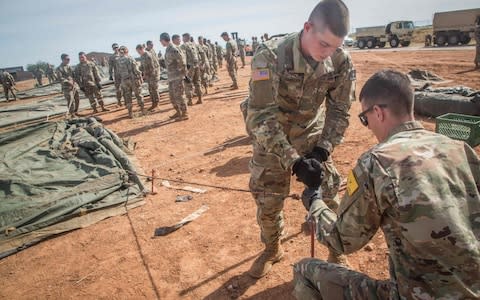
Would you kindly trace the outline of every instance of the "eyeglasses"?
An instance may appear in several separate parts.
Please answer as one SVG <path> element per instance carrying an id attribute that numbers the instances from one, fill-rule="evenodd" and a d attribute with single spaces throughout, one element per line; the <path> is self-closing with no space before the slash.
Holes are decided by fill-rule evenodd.
<path id="1" fill-rule="evenodd" d="M 371 106 L 364 111 L 359 114 L 358 116 L 362 125 L 367 126 L 368 126 L 368 119 L 366 116 L 367 113 L 373 110 L 375 106 L 377 106 L 381 108 L 385 108 L 389 105 L 383 104 L 375 104 Z"/>

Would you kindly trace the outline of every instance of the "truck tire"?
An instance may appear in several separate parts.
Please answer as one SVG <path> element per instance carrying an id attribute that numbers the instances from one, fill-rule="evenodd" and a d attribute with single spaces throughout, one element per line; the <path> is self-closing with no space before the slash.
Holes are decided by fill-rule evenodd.
<path id="1" fill-rule="evenodd" d="M 380 42 L 379 45 L 380 48 L 384 48 L 386 46 L 386 42 Z"/>
<path id="2" fill-rule="evenodd" d="M 397 48 L 399 44 L 399 41 L 397 37 L 393 37 L 390 41 L 389 43 L 392 48 Z"/>
<path id="3" fill-rule="evenodd" d="M 404 41 L 402 42 L 401 43 L 402 47 L 408 47 L 409 46 L 411 42 L 409 41 Z"/>
<path id="4" fill-rule="evenodd" d="M 366 45 L 366 44 L 365 40 L 362 39 L 358 41 L 358 46 L 360 49 L 364 49 Z"/>
<path id="5" fill-rule="evenodd" d="M 375 41 L 373 39 L 369 39 L 367 42 L 367 46 L 370 50 L 371 49 L 375 48 L 376 44 L 375 46 Z"/>
<path id="6" fill-rule="evenodd" d="M 462 41 L 461 39 L 461 43 L 464 45 L 466 45 L 470 43 L 471 39 L 471 37 L 467 36 L 468 37 L 464 37 Z"/>
<path id="7" fill-rule="evenodd" d="M 445 46 L 446 42 L 447 42 L 447 38 L 446 35 L 442 34 L 439 34 L 436 39 L 436 44 L 441 47 Z"/>
<path id="8" fill-rule="evenodd" d="M 451 46 L 457 46 L 459 42 L 459 38 L 458 35 L 454 34 L 448 37 L 448 45 Z"/>

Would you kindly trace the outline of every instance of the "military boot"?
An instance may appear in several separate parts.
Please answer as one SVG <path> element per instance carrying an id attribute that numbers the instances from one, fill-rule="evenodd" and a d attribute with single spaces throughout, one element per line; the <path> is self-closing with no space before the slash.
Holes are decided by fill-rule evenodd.
<path id="1" fill-rule="evenodd" d="M 179 118 L 182 114 L 179 110 L 176 110 L 176 113 L 173 115 L 169 116 L 170 119 L 175 119 Z"/>
<path id="2" fill-rule="evenodd" d="M 132 108 L 128 108 L 128 114 L 130 119 L 133 119 L 134 118 L 133 113 L 133 109 Z"/>
<path id="3" fill-rule="evenodd" d="M 342 254 L 339 254 L 334 252 L 330 249 L 329 248 L 329 253 L 327 261 L 330 263 L 333 263 L 341 265 L 347 267 L 349 267 L 349 263 L 346 255 Z"/>
<path id="4" fill-rule="evenodd" d="M 284 257 L 284 252 L 282 247 L 279 243 L 272 245 L 267 245 L 263 253 L 255 260 L 250 269 L 248 273 L 251 277 L 256 278 L 261 278 L 265 276 L 271 269 L 272 265 L 280 261 Z"/>
<path id="5" fill-rule="evenodd" d="M 192 106 L 193 105 L 192 98 L 188 98 L 188 103 L 187 104 L 188 106 Z"/>
<path id="6" fill-rule="evenodd" d="M 186 111 L 184 111 L 179 119 L 180 120 L 188 120 L 189 118 L 188 112 Z"/>
<path id="7" fill-rule="evenodd" d="M 199 94 L 198 99 L 196 103 L 197 104 L 202 104 L 203 103 L 202 100 L 202 96 L 200 95 Z"/>
<path id="8" fill-rule="evenodd" d="M 92 110 L 93 108 L 93 113 L 98 113 L 98 111 L 95 105 L 94 107 L 93 105 Z"/>
<path id="9" fill-rule="evenodd" d="M 233 90 L 239 89 L 238 85 L 235 81 L 235 83 L 233 83 L 232 87 L 232 91 Z"/>
<path id="10" fill-rule="evenodd" d="M 109 109 L 105 108 L 103 104 L 102 103 L 101 108 L 103 112 L 109 111 Z"/>

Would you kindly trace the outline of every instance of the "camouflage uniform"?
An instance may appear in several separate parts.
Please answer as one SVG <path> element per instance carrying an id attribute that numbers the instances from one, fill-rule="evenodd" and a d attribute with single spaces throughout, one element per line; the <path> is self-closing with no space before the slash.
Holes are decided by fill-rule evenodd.
<path id="1" fill-rule="evenodd" d="M 158 86 L 158 82 L 160 77 L 160 72 L 159 74 L 160 67 L 158 62 L 158 58 L 154 54 L 153 57 L 150 51 L 145 51 L 141 58 L 141 65 L 140 70 L 143 72 L 145 80 L 148 84 L 148 87 L 152 104 L 152 109 L 158 106 L 159 100 Z"/>
<path id="2" fill-rule="evenodd" d="M 199 54 L 196 46 L 191 41 L 186 43 L 182 44 L 180 48 L 182 49 L 186 57 L 187 75 L 190 82 L 185 82 L 185 94 L 187 98 L 189 105 L 192 105 L 193 91 L 193 87 L 195 88 L 195 92 L 198 96 L 198 103 L 202 103 L 202 95 L 200 81 L 199 58 Z"/>
<path id="3" fill-rule="evenodd" d="M 142 75 L 136 62 L 131 56 L 125 55 L 121 55 L 117 61 L 117 65 L 118 75 L 121 81 L 121 85 L 125 101 L 125 104 L 128 110 L 128 113 L 131 118 L 133 117 L 132 98 L 132 93 L 136 95 L 137 102 L 143 113 L 144 105 L 143 98 L 141 94 Z"/>
<path id="4" fill-rule="evenodd" d="M 161 65 L 160 60 L 163 59 L 162 56 L 161 51 L 159 51 L 158 55 L 156 54 L 154 49 L 152 47 L 150 50 L 147 48 L 144 49 L 149 52 L 151 55 L 152 59 L 154 59 L 154 62 L 158 69 L 158 73 L 160 77 L 161 71 Z"/>
<path id="5" fill-rule="evenodd" d="M 358 250 L 368 243 L 381 226 L 389 249 L 389 260 L 391 280 L 384 281 L 374 280 L 366 275 L 314 259 L 306 259 L 294 265 L 295 285 L 294 294 L 299 299 L 329 299 L 329 295 L 337 293 L 335 298 L 354 299 L 480 299 L 480 162 L 475 152 L 466 144 L 426 130 L 419 123 L 411 120 L 394 129 L 386 140 L 361 156 L 348 178 L 346 194 L 339 207 L 338 215 L 332 211 L 321 201 L 314 201 L 309 212 L 318 221 L 317 236 L 319 241 L 338 252 L 351 253 Z"/>
<path id="6" fill-rule="evenodd" d="M 216 48 L 216 52 L 218 64 L 218 67 L 221 68 L 223 67 L 223 49 L 220 45 L 216 45 L 215 48 Z"/>
<path id="7" fill-rule="evenodd" d="M 15 85 L 15 81 L 12 75 L 9 73 L 5 71 L 2 74 L 1 79 L 5 97 L 7 102 L 9 101 L 9 93 L 11 93 L 15 100 L 17 99 L 13 88 Z"/>
<path id="8" fill-rule="evenodd" d="M 79 104 L 79 89 L 77 84 L 74 80 L 75 76 L 73 70 L 70 65 L 64 65 L 62 62 L 56 69 L 57 78 L 60 80 L 64 96 L 67 101 L 67 105 L 69 114 L 72 115 L 76 114 L 78 112 Z"/>
<path id="9" fill-rule="evenodd" d="M 122 104 L 121 100 L 122 96 L 122 93 L 121 82 L 120 78 L 117 73 L 118 73 L 117 68 L 117 62 L 120 57 L 120 53 L 114 53 L 109 57 L 109 61 L 108 62 L 110 79 L 115 81 L 114 82 L 115 88 L 116 93 L 117 103 L 120 107 Z"/>
<path id="10" fill-rule="evenodd" d="M 171 102 L 177 113 L 176 115 L 180 117 L 187 115 L 187 108 L 185 99 L 184 94 L 184 79 L 186 75 L 186 59 L 179 48 L 172 43 L 166 48 L 165 59 L 168 74 L 169 94 Z"/>
<path id="11" fill-rule="evenodd" d="M 267 249 L 279 244 L 284 225 L 283 218 L 283 202 L 289 193 L 292 164 L 301 156 L 309 154 L 315 146 L 325 149 L 331 153 L 336 145 L 340 144 L 349 122 L 349 109 L 354 98 L 355 74 L 349 54 L 339 48 L 332 56 L 319 63 L 313 68 L 300 52 L 300 33 L 294 33 L 283 38 L 260 45 L 252 61 L 252 78 L 250 82 L 250 93 L 248 99 L 242 105 L 244 110 L 248 106 L 246 118 L 247 129 L 253 140 L 253 156 L 249 166 L 251 171 L 250 186 L 257 204 L 257 221 L 261 229 L 262 240 L 266 245 Z M 322 184 L 325 200 L 334 209 L 338 202 L 337 195 L 340 184 L 340 177 L 330 157 L 324 164 L 326 176 Z M 227 42 L 227 54 L 232 49 Z"/>
<path id="12" fill-rule="evenodd" d="M 212 77 L 216 76 L 216 74 L 218 70 L 218 62 L 217 58 L 216 49 L 215 45 L 211 43 L 209 43 L 208 46 L 210 47 L 210 51 L 212 54 L 212 58 L 211 62 L 212 62 L 213 73 Z"/>
<path id="13" fill-rule="evenodd" d="M 164 60 L 161 50 L 159 50 L 157 57 L 160 65 L 162 69 L 163 68 L 166 68 L 165 58 Z"/>
<path id="14" fill-rule="evenodd" d="M 39 86 L 43 86 L 43 81 L 42 83 L 44 72 L 42 69 L 39 68 L 35 70 L 33 74 L 35 77 L 37 81 Z"/>
<path id="15" fill-rule="evenodd" d="M 74 76 L 81 89 L 83 89 L 85 95 L 89 100 L 91 108 L 96 112 L 97 101 L 100 106 L 104 109 L 104 104 L 102 95 L 100 90 L 97 86 L 100 82 L 100 78 L 96 67 L 94 63 L 88 61 L 86 62 L 82 62 L 77 65 L 74 72 L 75 76 Z"/>
<path id="16" fill-rule="evenodd" d="M 479 23 L 476 27 L 475 33 L 476 47 L 475 64 L 475 65 L 477 68 L 480 67 L 480 25 Z"/>
<path id="17" fill-rule="evenodd" d="M 199 57 L 199 61 L 200 65 L 199 66 L 201 83 L 202 85 L 205 89 L 207 92 L 207 89 L 209 81 L 209 67 L 210 69 L 209 60 L 207 55 L 206 48 L 202 45 L 199 44 L 195 46 L 197 46 Z"/>
<path id="18" fill-rule="evenodd" d="M 48 64 L 47 67 L 46 71 L 46 75 L 48 79 L 49 83 L 50 84 L 54 83 L 56 80 L 53 67 L 52 65 Z"/>
<path id="19" fill-rule="evenodd" d="M 238 40 L 238 48 L 239 56 L 241 60 L 242 64 L 242 68 L 246 67 L 245 66 L 245 54 L 246 56 L 245 49 L 245 41 L 243 40 Z"/>
<path id="20" fill-rule="evenodd" d="M 237 78 L 236 79 L 237 73 L 237 67 L 236 58 L 237 46 L 236 42 L 232 39 L 230 39 L 230 40 L 226 42 L 226 49 L 225 58 L 227 65 L 227 69 L 233 83 L 233 87 L 238 87 Z"/>
<path id="21" fill-rule="evenodd" d="M 259 44 L 257 40 L 256 39 L 252 41 L 252 50 L 254 54 L 256 50 L 259 46 Z"/>

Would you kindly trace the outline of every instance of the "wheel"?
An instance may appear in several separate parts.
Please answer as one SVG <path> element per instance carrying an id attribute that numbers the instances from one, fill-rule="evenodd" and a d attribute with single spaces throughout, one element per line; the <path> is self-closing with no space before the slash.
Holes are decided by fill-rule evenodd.
<path id="1" fill-rule="evenodd" d="M 367 46 L 370 50 L 371 49 L 375 48 L 375 45 L 374 40 L 370 39 L 367 41 Z"/>
<path id="2" fill-rule="evenodd" d="M 360 49 L 364 49 L 366 45 L 365 40 L 359 40 L 358 42 L 358 46 Z"/>
<path id="3" fill-rule="evenodd" d="M 436 44 L 441 47 L 445 46 L 445 45 L 447 41 L 447 39 L 445 35 L 438 35 L 436 39 Z"/>
<path id="4" fill-rule="evenodd" d="M 454 35 L 449 36 L 448 41 L 449 46 L 454 46 L 458 45 L 459 41 L 459 38 L 456 34 Z"/>
<path id="5" fill-rule="evenodd" d="M 389 44 L 390 44 L 391 47 L 394 48 L 398 47 L 399 43 L 398 39 L 399 38 L 395 37 L 391 39 Z"/>
<path id="6" fill-rule="evenodd" d="M 402 42 L 401 43 L 402 47 L 408 47 L 409 46 L 411 42 L 409 41 L 404 41 Z"/>
<path id="7" fill-rule="evenodd" d="M 379 45 L 380 48 L 384 48 L 386 46 L 386 42 L 380 42 Z"/>
<path id="8" fill-rule="evenodd" d="M 471 40 L 472 39 L 468 36 L 464 36 L 462 40 L 461 41 L 462 44 L 465 45 L 469 44 Z"/>

